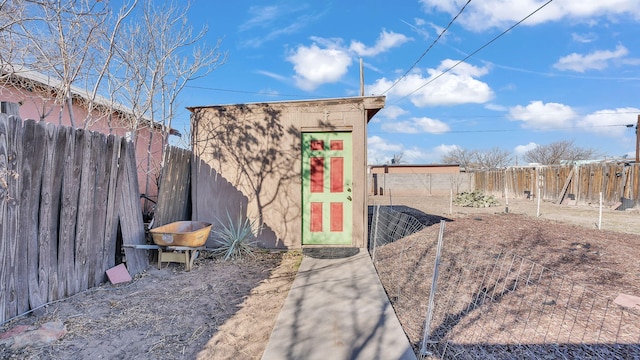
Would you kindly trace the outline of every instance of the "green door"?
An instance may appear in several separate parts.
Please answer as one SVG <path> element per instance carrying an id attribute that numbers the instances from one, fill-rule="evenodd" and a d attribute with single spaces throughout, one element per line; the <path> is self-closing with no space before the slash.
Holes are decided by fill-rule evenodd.
<path id="1" fill-rule="evenodd" d="M 314 244 L 323 245 L 352 245 L 352 140 L 350 132 L 319 132 L 319 133 L 302 133 L 302 188 L 303 218 L 302 245 Z"/>

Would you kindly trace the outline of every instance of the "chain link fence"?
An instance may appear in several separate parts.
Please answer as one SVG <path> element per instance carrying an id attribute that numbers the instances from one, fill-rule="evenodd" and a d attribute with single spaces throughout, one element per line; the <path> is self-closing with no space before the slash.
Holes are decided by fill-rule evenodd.
<path id="1" fill-rule="evenodd" d="M 621 306 L 614 300 L 580 285 L 566 276 L 519 255 L 498 249 L 466 249 L 447 241 L 445 222 L 441 222 L 440 239 L 430 234 L 428 238 L 420 232 L 427 226 L 414 217 L 393 206 L 371 206 L 370 211 L 370 252 L 382 282 L 417 355 L 421 358 L 466 359 L 505 359 L 520 358 L 543 359 L 555 358 L 574 359 L 640 359 L 640 311 L 638 306 Z M 387 253 L 384 248 L 396 242 L 395 250 Z"/>

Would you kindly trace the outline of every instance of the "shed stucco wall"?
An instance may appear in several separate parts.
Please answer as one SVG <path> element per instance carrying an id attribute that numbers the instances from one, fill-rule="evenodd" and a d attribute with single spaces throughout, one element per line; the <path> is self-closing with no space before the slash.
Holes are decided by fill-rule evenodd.
<path id="1" fill-rule="evenodd" d="M 194 219 L 216 223 L 218 219 L 227 218 L 225 212 L 245 215 L 252 219 L 262 219 L 264 229 L 258 238 L 262 246 L 269 247 L 300 248 L 302 244 L 301 134 L 305 132 L 334 131 L 352 132 L 353 154 L 353 246 L 366 247 L 366 207 L 367 203 L 366 126 L 369 118 L 384 106 L 384 97 L 357 98 L 217 106 L 191 108 L 194 154 L 217 175 L 221 176 L 247 198 L 247 209 L 240 209 L 241 204 L 229 203 L 208 208 L 205 204 L 214 203 L 223 197 L 210 187 L 194 184 Z"/>

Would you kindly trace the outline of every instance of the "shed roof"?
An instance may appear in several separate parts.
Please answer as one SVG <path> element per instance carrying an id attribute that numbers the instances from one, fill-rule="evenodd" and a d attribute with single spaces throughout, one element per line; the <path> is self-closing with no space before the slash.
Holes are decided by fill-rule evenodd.
<path id="1" fill-rule="evenodd" d="M 368 96 L 364 97 L 350 97 L 338 98 L 316 99 L 285 101 L 264 102 L 246 103 L 219 105 L 197 106 L 187 107 L 187 109 L 193 113 L 196 109 L 215 108 L 219 108 L 239 106 L 252 106 L 275 105 L 287 107 L 295 107 L 316 106 L 321 105 L 326 106 L 352 104 L 362 104 L 365 111 L 367 111 L 367 123 L 380 110 L 384 107 L 385 101 L 385 96 Z"/>

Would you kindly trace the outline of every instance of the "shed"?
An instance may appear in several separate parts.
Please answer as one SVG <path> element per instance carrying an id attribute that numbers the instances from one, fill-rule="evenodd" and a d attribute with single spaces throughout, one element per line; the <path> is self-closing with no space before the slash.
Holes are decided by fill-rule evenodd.
<path id="1" fill-rule="evenodd" d="M 384 105 L 385 97 L 377 96 L 279 102 L 190 107 L 193 151 L 196 158 L 192 173 L 193 219 L 215 223 L 222 219 L 247 218 L 262 225 L 258 235 L 259 245 L 268 248 L 299 248 L 303 246 L 332 246 L 365 247 L 367 236 L 367 163 L 366 153 L 367 123 Z"/>

